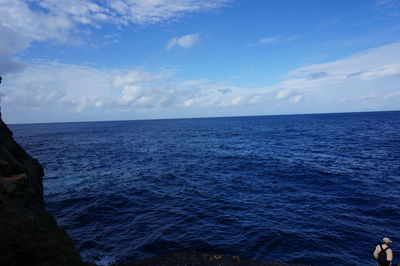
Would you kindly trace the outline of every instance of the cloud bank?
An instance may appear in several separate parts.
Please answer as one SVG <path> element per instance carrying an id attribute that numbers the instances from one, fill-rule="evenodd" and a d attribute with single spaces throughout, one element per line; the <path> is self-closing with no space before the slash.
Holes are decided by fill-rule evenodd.
<path id="1" fill-rule="evenodd" d="M 255 107 L 264 113 L 298 113 L 300 109 L 304 112 L 361 111 L 367 107 L 382 110 L 399 108 L 400 96 L 400 42 L 367 50 L 336 61 L 320 64 L 314 64 L 295 69 L 287 73 L 282 81 L 272 86 L 253 88 L 238 86 L 222 81 L 202 80 L 181 80 L 176 73 L 169 71 L 151 72 L 139 67 L 131 69 L 100 69 L 84 66 L 63 64 L 46 61 L 41 61 L 26 66 L 17 74 L 10 75 L 7 82 L 2 85 L 4 94 L 2 103 L 10 110 L 28 110 L 81 113 L 91 110 L 101 113 L 112 112 L 112 113 L 146 111 L 154 110 L 172 113 L 176 110 L 205 110 L 209 108 Z"/>

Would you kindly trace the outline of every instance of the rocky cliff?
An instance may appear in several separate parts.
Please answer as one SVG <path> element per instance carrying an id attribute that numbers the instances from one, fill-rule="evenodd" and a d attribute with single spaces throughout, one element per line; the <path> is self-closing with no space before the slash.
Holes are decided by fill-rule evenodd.
<path id="1" fill-rule="evenodd" d="M 42 179 L 44 174 L 41 166 L 36 160 L 31 157 L 13 140 L 11 132 L 2 120 L 0 115 L 0 265 L 81 265 L 82 263 L 79 253 L 76 250 L 72 241 L 63 229 L 58 227 L 55 220 L 44 208 Z"/>

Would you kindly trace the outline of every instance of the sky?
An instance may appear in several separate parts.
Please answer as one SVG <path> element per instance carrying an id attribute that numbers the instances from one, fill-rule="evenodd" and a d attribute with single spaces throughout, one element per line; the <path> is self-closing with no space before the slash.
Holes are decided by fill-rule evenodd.
<path id="1" fill-rule="evenodd" d="M 0 0 L 0 74 L 3 78 L 0 89 L 2 119 L 8 123 L 33 123 L 205 117 L 317 113 L 400 110 L 400 0 L 149 0 Z"/>

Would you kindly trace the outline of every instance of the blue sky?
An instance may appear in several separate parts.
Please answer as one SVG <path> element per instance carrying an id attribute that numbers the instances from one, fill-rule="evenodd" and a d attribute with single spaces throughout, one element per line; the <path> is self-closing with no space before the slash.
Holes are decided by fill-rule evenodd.
<path id="1" fill-rule="evenodd" d="M 0 0 L 0 75 L 4 76 L 0 89 L 3 118 L 8 123 L 20 123 L 198 117 L 333 112 L 400 110 L 400 0 L 204 0 L 119 0 L 109 1 L 87 0 Z"/>

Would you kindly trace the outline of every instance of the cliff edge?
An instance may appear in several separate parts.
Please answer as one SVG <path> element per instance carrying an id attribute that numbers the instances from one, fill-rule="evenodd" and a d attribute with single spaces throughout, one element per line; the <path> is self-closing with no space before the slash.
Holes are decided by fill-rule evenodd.
<path id="1" fill-rule="evenodd" d="M 58 227 L 56 222 L 52 216 L 44 209 L 43 188 L 42 181 L 44 173 L 42 168 L 38 161 L 29 156 L 13 139 L 12 133 L 2 120 L 0 112 L 0 265 L 50 265 L 83 265 L 79 254 L 75 248 L 73 242 L 64 230 Z"/>

